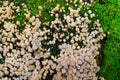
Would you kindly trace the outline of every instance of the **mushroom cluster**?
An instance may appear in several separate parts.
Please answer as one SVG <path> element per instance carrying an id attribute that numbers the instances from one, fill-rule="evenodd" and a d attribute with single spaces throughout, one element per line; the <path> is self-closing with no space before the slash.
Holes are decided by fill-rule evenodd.
<path id="1" fill-rule="evenodd" d="M 100 41 L 107 35 L 103 33 L 102 27 L 101 29 L 100 25 L 99 20 L 92 21 L 92 20 L 95 16 L 95 14 L 90 10 L 82 15 L 80 13 L 82 8 L 81 4 L 77 9 L 75 9 L 69 6 L 68 8 L 69 14 L 66 14 L 67 11 L 66 11 L 65 7 L 61 6 L 58 4 L 50 11 L 49 12 L 50 16 L 54 18 L 54 19 L 55 20 L 42 23 L 41 22 L 39 18 L 42 16 L 41 14 L 43 7 L 41 6 L 38 7 L 39 13 L 35 15 L 31 16 L 31 12 L 28 10 L 27 5 L 23 3 L 22 6 L 25 12 L 24 15 L 26 19 L 23 23 L 19 21 L 14 21 L 16 20 L 16 16 L 14 16 L 14 12 L 20 15 L 20 8 L 19 6 L 15 6 L 14 3 L 9 3 L 8 1 L 4 1 L 0 3 L 4 4 L 0 8 L 0 80 L 97 80 L 99 79 L 104 80 L 104 78 L 100 77 L 99 78 L 96 74 L 99 70 L 100 69 L 97 65 L 97 63 L 95 58 L 99 53 L 100 55 L 99 50 L 101 47 Z M 19 31 L 18 28 L 24 28 L 22 32 Z M 80 0 L 74 0 L 77 2 Z M 84 7 L 87 4 L 83 4 Z M 68 2 L 68 0 L 65 1 Z"/>

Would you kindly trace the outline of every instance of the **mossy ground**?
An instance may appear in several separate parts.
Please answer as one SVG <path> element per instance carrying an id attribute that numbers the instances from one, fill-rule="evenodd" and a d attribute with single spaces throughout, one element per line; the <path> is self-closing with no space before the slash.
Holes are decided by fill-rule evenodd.
<path id="1" fill-rule="evenodd" d="M 120 80 L 120 1 L 116 0 L 99 0 L 96 5 L 94 5 L 93 9 L 94 9 L 98 10 L 95 12 L 97 13 L 100 20 L 101 26 L 103 28 L 104 32 L 108 32 L 111 34 L 107 36 L 107 39 L 103 48 L 104 58 L 103 57 L 103 62 L 104 63 L 100 64 L 101 69 L 99 73 L 99 75 L 103 76 L 106 80 Z"/>
<path id="2" fill-rule="evenodd" d="M 101 24 L 101 26 L 106 33 L 108 32 L 111 34 L 107 36 L 107 39 L 103 48 L 102 48 L 104 56 L 103 61 L 102 65 L 101 63 L 100 65 L 101 69 L 99 73 L 97 74 L 101 76 L 102 76 L 107 80 L 120 80 L 120 1 L 116 0 L 96 0 L 96 4 L 94 4 L 89 8 L 91 9 L 97 14 Z M 55 2 L 53 3 L 48 2 L 48 0 L 10 0 L 8 1 L 13 1 L 18 5 L 19 5 L 23 2 L 25 2 L 27 5 L 29 10 L 31 10 L 32 14 L 33 15 L 37 13 L 38 13 L 38 7 L 39 5 L 43 6 L 42 16 L 40 18 L 42 22 L 42 23 L 48 21 L 50 21 L 54 18 L 51 18 L 48 12 L 50 9 L 56 6 L 56 4 L 59 4 L 66 7 L 66 4 L 64 0 L 55 0 Z M 23 15 L 24 11 L 24 10 L 21 9 L 21 13 L 20 17 L 17 18 L 17 20 L 21 21 L 21 22 L 25 20 Z M 72 5 L 71 3 L 70 5 L 74 7 L 73 3 Z M 21 31 L 24 28 L 20 28 Z M 48 19 L 45 19 L 46 18 Z"/>

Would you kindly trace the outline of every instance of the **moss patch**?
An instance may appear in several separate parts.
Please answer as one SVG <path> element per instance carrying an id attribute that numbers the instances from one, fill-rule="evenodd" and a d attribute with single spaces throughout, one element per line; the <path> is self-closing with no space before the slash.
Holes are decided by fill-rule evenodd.
<path id="1" fill-rule="evenodd" d="M 99 73 L 98 74 L 102 76 L 107 80 L 120 80 L 119 72 L 120 68 L 120 61 L 119 63 L 120 57 L 120 22 L 119 24 L 120 20 L 120 2 L 117 1 L 119 0 L 100 0 L 96 2 L 98 3 L 94 5 L 93 4 L 92 9 L 97 10 L 96 13 L 97 15 L 98 13 L 98 18 L 100 19 L 101 27 L 103 28 L 104 32 L 109 32 L 110 34 L 107 38 L 107 40 L 104 47 L 103 48 L 104 57 L 103 61 L 104 60 L 102 64 L 100 64 L 101 69 Z"/>

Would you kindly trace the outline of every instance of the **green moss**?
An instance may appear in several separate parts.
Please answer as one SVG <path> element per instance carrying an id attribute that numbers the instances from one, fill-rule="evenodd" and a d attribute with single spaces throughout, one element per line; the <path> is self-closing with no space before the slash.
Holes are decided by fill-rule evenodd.
<path id="1" fill-rule="evenodd" d="M 26 2 L 28 0 L 8 0 L 10 1 L 14 1 L 15 5 L 16 5 L 19 6 L 17 5 L 21 6 L 21 4 Z"/>
<path id="2" fill-rule="evenodd" d="M 0 64 L 3 64 L 4 63 L 4 59 L 2 58 L 0 58 Z"/>
<path id="3" fill-rule="evenodd" d="M 120 30 L 120 22 L 119 24 L 120 20 L 120 2 L 119 2 L 116 0 L 100 0 L 103 2 L 99 2 L 98 0 L 97 4 L 93 5 L 92 5 L 91 9 L 96 10 L 97 10 L 96 13 L 97 15 L 98 13 L 98 17 L 100 20 L 101 25 L 105 33 L 106 32 L 110 32 L 110 34 L 107 38 L 107 40 L 104 47 L 103 48 L 103 52 L 105 57 L 104 58 L 103 64 L 100 64 L 101 69 L 99 73 L 98 73 L 99 75 L 104 77 L 107 80 L 120 80 L 119 72 L 120 70 L 120 60 L 119 62 L 120 58 L 120 32 L 119 34 Z"/>
<path id="4" fill-rule="evenodd" d="M 4 58 L 0 58 L 0 64 L 2 64 L 6 61 L 5 60 Z M 3 52 L 0 52 L 0 56 L 1 54 L 3 57 Z"/>

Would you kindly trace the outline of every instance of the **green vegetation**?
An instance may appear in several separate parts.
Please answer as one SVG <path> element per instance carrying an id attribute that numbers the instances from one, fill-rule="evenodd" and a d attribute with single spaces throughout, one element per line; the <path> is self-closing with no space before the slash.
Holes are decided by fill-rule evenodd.
<path id="1" fill-rule="evenodd" d="M 99 73 L 98 74 L 102 76 L 107 80 L 120 80 L 120 2 L 117 1 L 119 0 L 102 0 L 100 1 L 101 2 L 97 1 L 97 4 L 93 5 L 92 9 L 97 10 L 96 13 L 97 15 L 98 13 L 98 17 L 100 20 L 101 25 L 104 31 L 104 32 L 108 32 L 111 34 L 107 36 L 107 39 L 105 44 L 103 48 L 104 57 L 103 62 L 104 63 L 100 64 L 101 69 Z"/>
<path id="2" fill-rule="evenodd" d="M 101 26 L 106 33 L 108 32 L 111 34 L 107 36 L 107 39 L 103 48 L 104 57 L 103 61 L 104 60 L 102 64 L 100 64 L 101 69 L 99 73 L 97 74 L 101 76 L 102 76 L 107 80 L 120 80 L 120 1 L 116 0 L 99 0 L 99 1 L 97 0 L 96 3 L 97 4 L 92 4 L 92 7 L 89 8 L 92 9 L 95 13 L 96 14 L 97 14 L 101 24 Z M 40 18 L 42 22 L 43 24 L 43 22 L 50 21 L 54 19 L 53 17 L 50 17 L 49 13 L 48 13 L 50 9 L 56 6 L 56 4 L 59 4 L 66 7 L 65 1 L 63 0 L 55 0 L 55 2 L 51 3 L 46 0 L 11 0 L 9 1 L 13 1 L 17 4 L 20 4 L 25 1 L 29 9 L 30 11 L 31 9 L 32 15 L 33 15 L 37 13 L 38 13 L 38 7 L 39 5 L 43 6 L 42 16 Z M 19 18 L 17 18 L 17 20 L 24 21 L 24 16 L 22 16 L 22 15 L 24 11 L 22 10 L 21 9 L 21 14 Z M 73 4 L 70 5 L 73 6 Z"/>

